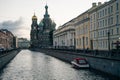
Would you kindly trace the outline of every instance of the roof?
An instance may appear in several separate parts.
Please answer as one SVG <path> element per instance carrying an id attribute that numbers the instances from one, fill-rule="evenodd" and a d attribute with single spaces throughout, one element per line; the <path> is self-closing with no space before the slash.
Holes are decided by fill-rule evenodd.
<path id="1" fill-rule="evenodd" d="M 87 60 L 84 58 L 75 58 L 75 60 Z"/>

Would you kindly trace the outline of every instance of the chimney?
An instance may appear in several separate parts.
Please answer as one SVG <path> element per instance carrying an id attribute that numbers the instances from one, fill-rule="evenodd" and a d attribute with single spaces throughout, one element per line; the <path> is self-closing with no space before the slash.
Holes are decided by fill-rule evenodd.
<path id="1" fill-rule="evenodd" d="M 92 7 L 96 7 L 96 3 L 92 3 Z"/>
<path id="2" fill-rule="evenodd" d="M 98 6 L 99 6 L 103 3 L 100 2 L 98 2 Z"/>

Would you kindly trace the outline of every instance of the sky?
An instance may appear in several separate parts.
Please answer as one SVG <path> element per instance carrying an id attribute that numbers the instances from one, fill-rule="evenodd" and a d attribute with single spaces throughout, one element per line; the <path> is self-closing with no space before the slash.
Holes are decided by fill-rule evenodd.
<path id="1" fill-rule="evenodd" d="M 0 29 L 7 29 L 13 33 L 13 34 L 19 38 L 23 37 L 24 38 L 30 39 L 30 33 L 32 20 L 31 19 L 35 12 L 36 15 L 38 19 L 38 25 L 41 19 L 43 19 L 43 15 L 45 14 L 45 8 L 44 8 L 47 3 L 48 7 L 48 12 L 51 18 L 56 24 L 57 25 L 56 28 L 58 28 L 58 26 L 62 25 L 67 22 L 76 17 L 87 10 L 92 7 L 92 3 L 95 2 L 97 3 L 100 2 L 104 3 L 105 2 L 109 0 L 0 0 Z"/>

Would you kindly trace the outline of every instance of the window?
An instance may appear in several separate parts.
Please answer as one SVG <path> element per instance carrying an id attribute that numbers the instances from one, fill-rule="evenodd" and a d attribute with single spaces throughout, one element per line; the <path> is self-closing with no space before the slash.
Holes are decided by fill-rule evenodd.
<path id="1" fill-rule="evenodd" d="M 100 31 L 100 36 L 102 36 L 102 31 Z"/>
<path id="2" fill-rule="evenodd" d="M 99 11 L 97 15 L 98 15 L 98 19 L 99 17 Z"/>
<path id="3" fill-rule="evenodd" d="M 99 26 L 99 21 L 98 23 L 98 28 Z"/>
<path id="4" fill-rule="evenodd" d="M 94 16 L 94 21 L 96 17 L 95 18 L 95 13 Z"/>
<path id="5" fill-rule="evenodd" d="M 92 15 L 90 18 L 90 19 L 92 23 Z"/>
<path id="6" fill-rule="evenodd" d="M 116 3 L 116 10 L 119 10 L 119 5 L 120 4 Z"/>
<path id="7" fill-rule="evenodd" d="M 86 37 L 86 45 L 88 45 L 88 37 Z"/>
<path id="8" fill-rule="evenodd" d="M 102 27 L 102 21 L 100 21 L 100 27 Z"/>
<path id="9" fill-rule="evenodd" d="M 113 6 L 111 6 L 111 14 L 113 11 Z"/>
<path id="10" fill-rule="evenodd" d="M 106 34 L 107 37 L 108 35 L 108 30 L 105 30 Z"/>
<path id="11" fill-rule="evenodd" d="M 94 33 L 94 39 L 95 37 L 95 31 Z"/>
<path id="12" fill-rule="evenodd" d="M 117 15 L 116 18 L 116 23 L 118 26 L 119 22 L 119 15 Z"/>
<path id="13" fill-rule="evenodd" d="M 78 39 L 76 39 L 76 43 L 78 47 Z"/>
<path id="14" fill-rule="evenodd" d="M 107 9 L 105 9 L 105 15 L 107 15 Z"/>
<path id="15" fill-rule="evenodd" d="M 103 28 L 104 26 L 104 19 L 103 21 Z"/>
<path id="16" fill-rule="evenodd" d="M 105 46 L 105 42 L 103 40 L 103 49 Z"/>
<path id="17" fill-rule="evenodd" d="M 115 28 L 117 29 L 117 34 L 119 34 L 119 28 Z"/>
<path id="18" fill-rule="evenodd" d="M 92 24 L 91 22 L 90 30 L 92 31 Z"/>
<path id="19" fill-rule="evenodd" d="M 108 25 L 110 25 L 110 18 L 108 18 Z"/>
<path id="20" fill-rule="evenodd" d="M 86 24 L 86 33 L 88 33 L 88 28 Z"/>
<path id="21" fill-rule="evenodd" d="M 108 46 L 108 41 L 106 41 L 106 49 Z"/>
<path id="22" fill-rule="evenodd" d="M 102 11 L 100 11 L 100 17 L 102 17 Z"/>
<path id="23" fill-rule="evenodd" d="M 110 6 L 108 9 L 108 14 L 110 14 Z"/>
<path id="24" fill-rule="evenodd" d="M 78 45 L 81 45 L 81 37 L 79 41 L 80 44 Z"/>
<path id="25" fill-rule="evenodd" d="M 111 35 L 113 35 L 113 29 L 111 29 Z"/>
<path id="26" fill-rule="evenodd" d="M 95 31 L 95 27 L 96 27 L 94 22 L 94 29 Z"/>
<path id="27" fill-rule="evenodd" d="M 104 29 L 103 31 L 103 37 L 104 35 Z"/>
<path id="28" fill-rule="evenodd" d="M 99 30 L 98 32 L 98 38 L 99 36 Z"/>
<path id="29" fill-rule="evenodd" d="M 113 17 L 111 17 L 111 24 L 113 24 Z"/>
<path id="30" fill-rule="evenodd" d="M 105 26 L 107 26 L 107 18 L 105 21 Z"/>
<path id="31" fill-rule="evenodd" d="M 104 15 L 104 9 L 103 11 L 103 17 Z"/>

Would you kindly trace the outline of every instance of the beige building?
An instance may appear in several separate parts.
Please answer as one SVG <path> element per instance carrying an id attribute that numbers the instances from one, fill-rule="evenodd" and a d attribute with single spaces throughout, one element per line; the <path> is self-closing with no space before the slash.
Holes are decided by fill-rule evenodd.
<path id="1" fill-rule="evenodd" d="M 111 0 L 108 2 L 104 2 L 106 3 L 102 4 L 99 2 L 98 4 L 94 3 L 94 5 L 90 10 L 89 12 L 90 16 L 90 43 L 91 49 L 96 50 L 110 50 L 114 48 L 113 42 L 114 43 L 119 40 L 120 34 L 120 19 L 119 21 L 120 17 L 120 0 Z"/>
<path id="2" fill-rule="evenodd" d="M 75 47 L 75 26 L 74 25 L 76 21 L 75 19 L 74 19 L 70 21 L 61 26 L 59 26 L 59 27 L 55 32 L 54 30 L 53 37 L 53 44 L 55 48 L 68 49 L 74 49 Z"/>
<path id="3" fill-rule="evenodd" d="M 120 0 L 111 0 L 102 4 L 101 2 L 95 3 L 93 3 L 91 8 L 85 12 L 81 14 L 77 17 L 66 23 L 58 28 L 54 33 L 54 39 L 53 37 L 54 43 L 54 47 L 70 48 L 75 47 L 77 49 L 83 49 L 98 50 L 102 50 L 107 51 L 115 48 L 116 45 L 114 44 L 119 41 L 120 33 Z"/>
<path id="4" fill-rule="evenodd" d="M 89 20 L 89 16 L 88 11 L 87 11 L 83 13 L 77 17 L 79 21 L 76 23 L 75 31 L 76 37 L 76 49 L 80 49 L 78 50 L 85 49 L 89 49 L 90 47 L 89 33 L 89 24 L 90 24 Z"/>

